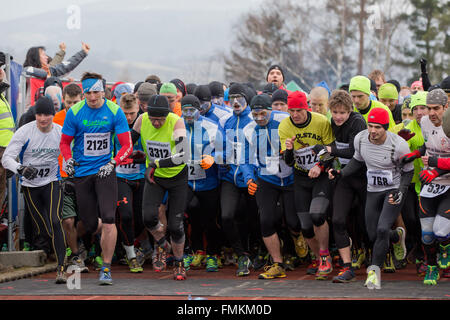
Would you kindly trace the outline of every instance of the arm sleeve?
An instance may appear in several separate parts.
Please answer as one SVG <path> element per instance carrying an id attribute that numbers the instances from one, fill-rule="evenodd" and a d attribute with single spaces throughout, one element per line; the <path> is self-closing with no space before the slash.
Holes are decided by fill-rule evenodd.
<path id="1" fill-rule="evenodd" d="M 295 161 L 294 153 L 293 149 L 290 150 L 286 149 L 283 153 L 283 157 L 285 162 L 288 166 L 293 167 L 295 163 L 294 159 Z"/>
<path id="2" fill-rule="evenodd" d="M 438 158 L 437 163 L 437 168 L 444 170 L 450 170 L 450 158 Z"/>
<path id="3" fill-rule="evenodd" d="M 64 75 L 70 72 L 76 68 L 87 55 L 83 50 L 81 50 L 78 52 L 70 58 L 67 62 L 63 62 L 53 67 L 50 67 L 50 71 L 52 76 L 59 77 Z"/>
<path id="4" fill-rule="evenodd" d="M 140 133 L 139 133 L 133 129 L 131 129 L 131 137 L 133 145 L 137 142 L 140 137 Z"/>
<path id="5" fill-rule="evenodd" d="M 187 146 L 187 141 L 186 137 L 181 136 L 175 140 L 175 144 L 176 154 L 168 158 L 159 160 L 158 163 L 157 167 L 160 168 L 166 168 L 178 166 L 187 162 L 188 159 L 190 158 L 188 144 Z"/>
<path id="6" fill-rule="evenodd" d="M 59 50 L 55 55 L 49 65 L 51 67 L 53 67 L 63 62 L 66 52 L 62 50 Z"/>
<path id="7" fill-rule="evenodd" d="M 414 174 L 414 170 L 413 170 L 406 172 L 402 172 L 402 174 L 400 180 L 400 184 L 399 188 L 402 193 L 406 193 L 406 192 L 408 188 L 411 183 Z"/>
<path id="8" fill-rule="evenodd" d="M 74 138 L 73 136 L 65 135 L 67 134 L 62 134 L 61 136 L 60 147 L 61 153 L 66 162 L 67 161 L 71 158 L 72 158 L 72 153 L 70 145 L 72 141 Z"/>
<path id="9" fill-rule="evenodd" d="M 427 72 L 423 73 L 423 71 L 421 74 L 423 87 L 424 91 L 429 91 L 427 90 L 431 87 L 431 83 L 429 79 L 428 74 Z"/>
<path id="10" fill-rule="evenodd" d="M 117 134 L 117 139 L 118 139 L 121 146 L 121 148 L 117 153 L 115 158 L 113 159 L 115 160 L 117 165 L 121 164 L 123 161 L 125 159 L 132 153 L 133 149 L 133 145 L 131 139 L 131 135 L 129 131 L 119 134 Z"/>
<path id="11" fill-rule="evenodd" d="M 17 167 L 22 164 L 16 161 L 17 157 L 21 151 L 25 143 L 23 136 L 23 131 L 19 129 L 13 136 L 3 154 L 2 159 L 2 163 L 3 167 L 17 174 Z"/>
<path id="12" fill-rule="evenodd" d="M 343 176 L 347 176 L 351 175 L 355 173 L 359 170 L 364 166 L 364 162 L 359 161 L 354 158 L 352 158 L 348 164 L 341 170 L 341 175 Z"/>

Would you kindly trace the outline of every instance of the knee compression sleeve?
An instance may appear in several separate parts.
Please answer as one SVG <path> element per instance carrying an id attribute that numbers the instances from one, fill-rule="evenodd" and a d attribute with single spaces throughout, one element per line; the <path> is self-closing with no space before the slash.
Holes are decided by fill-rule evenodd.
<path id="1" fill-rule="evenodd" d="M 422 242 L 427 245 L 431 245 L 434 241 L 435 240 L 435 236 L 433 232 L 433 226 L 435 218 L 434 217 L 431 217 L 427 218 L 421 218 L 420 220 L 422 231 Z"/>
<path id="2" fill-rule="evenodd" d="M 323 197 L 317 197 L 312 199 L 310 207 L 310 211 L 312 219 L 314 225 L 318 227 L 324 224 L 326 220 L 326 211 L 329 205 L 329 201 L 327 198 Z"/>
<path id="3" fill-rule="evenodd" d="M 185 238 L 184 226 L 183 217 L 183 213 L 180 213 L 173 217 L 172 221 L 169 220 L 168 229 L 169 233 L 170 231 L 171 238 L 174 243 L 180 243 L 184 242 Z"/>
<path id="4" fill-rule="evenodd" d="M 433 232 L 437 240 L 441 241 L 445 241 L 450 239 L 450 219 L 448 219 L 439 215 L 437 215 L 434 221 L 433 226 Z"/>

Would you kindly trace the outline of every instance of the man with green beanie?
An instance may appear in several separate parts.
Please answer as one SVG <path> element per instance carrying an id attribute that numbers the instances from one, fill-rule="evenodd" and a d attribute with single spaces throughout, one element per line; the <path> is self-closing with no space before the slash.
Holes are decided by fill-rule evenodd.
<path id="1" fill-rule="evenodd" d="M 370 81 L 367 77 L 363 76 L 356 76 L 351 79 L 349 87 L 349 92 L 352 98 L 353 103 L 355 107 L 355 112 L 361 113 L 364 118 L 367 122 L 369 112 L 375 108 L 382 108 L 388 111 L 389 117 L 389 125 L 388 130 L 392 131 L 393 127 L 395 126 L 395 122 L 392 116 L 392 114 L 388 107 L 380 102 L 374 100 L 370 100 Z"/>
<path id="2" fill-rule="evenodd" d="M 163 83 L 159 91 L 160 95 L 164 96 L 168 99 L 170 111 L 176 114 L 181 117 L 182 114 L 181 107 L 180 103 L 177 103 L 177 91 L 176 86 L 172 83 L 168 82 L 170 83 Z"/>
<path id="3" fill-rule="evenodd" d="M 402 119 L 401 112 L 401 106 L 398 102 L 398 92 L 394 84 L 390 83 L 385 83 L 379 88 L 378 93 L 378 98 L 380 102 L 387 106 L 390 110 L 393 116 L 395 123 L 397 124 L 401 123 Z"/>

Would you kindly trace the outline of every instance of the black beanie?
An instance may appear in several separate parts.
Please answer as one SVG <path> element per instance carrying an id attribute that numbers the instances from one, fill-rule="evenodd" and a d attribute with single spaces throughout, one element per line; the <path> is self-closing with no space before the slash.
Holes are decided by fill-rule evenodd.
<path id="1" fill-rule="evenodd" d="M 52 99 L 46 96 L 42 96 L 36 101 L 34 109 L 36 114 L 55 115 L 55 108 Z"/>
<path id="2" fill-rule="evenodd" d="M 200 109 L 200 101 L 196 96 L 191 94 L 187 94 L 186 96 L 181 99 L 181 108 L 186 107 L 193 107 L 197 109 Z"/>
<path id="3" fill-rule="evenodd" d="M 61 81 L 58 77 L 54 77 L 53 76 L 49 77 L 45 80 L 43 88 L 44 94 L 47 87 L 52 86 L 59 86 L 63 91 L 63 86 Z"/>
<path id="4" fill-rule="evenodd" d="M 181 91 L 183 96 L 187 95 L 186 94 L 186 89 L 185 85 L 183 81 L 179 79 L 174 79 L 170 81 L 170 82 L 174 84 L 177 89 Z"/>
<path id="5" fill-rule="evenodd" d="M 283 83 L 285 79 L 284 73 L 282 69 L 279 65 L 272 65 L 269 69 L 266 76 L 266 81 L 268 80 L 268 76 L 271 70 L 276 69 L 280 71 L 282 75 L 283 79 Z"/>
<path id="6" fill-rule="evenodd" d="M 267 83 L 264 87 L 262 91 L 264 93 L 272 95 L 278 88 L 274 83 Z"/>
<path id="7" fill-rule="evenodd" d="M 189 83 L 187 84 L 186 85 L 186 90 L 187 94 L 194 94 L 194 92 L 197 86 L 197 84 L 193 83 Z"/>
<path id="8" fill-rule="evenodd" d="M 393 79 L 386 82 L 389 83 L 394 84 L 394 85 L 396 88 L 399 94 L 400 90 L 401 92 L 401 87 L 400 83 L 396 80 Z"/>
<path id="9" fill-rule="evenodd" d="M 446 93 L 450 93 L 450 76 L 446 77 L 441 83 L 440 86 Z"/>
<path id="10" fill-rule="evenodd" d="M 250 104 L 250 102 L 254 96 L 256 96 L 258 94 L 256 90 L 252 87 L 248 85 L 246 87 L 247 96 L 246 99 L 248 104 Z"/>
<path id="11" fill-rule="evenodd" d="M 287 104 L 288 99 L 288 95 L 287 91 L 286 91 L 282 89 L 277 89 L 272 95 L 272 103 L 276 101 L 281 101 Z"/>
<path id="12" fill-rule="evenodd" d="M 271 104 L 271 100 L 270 96 L 264 93 L 263 94 L 257 95 L 253 97 L 250 103 L 250 108 L 253 109 L 256 107 L 259 108 L 270 110 L 272 110 Z"/>
<path id="13" fill-rule="evenodd" d="M 194 92 L 194 95 L 201 101 L 211 101 L 211 93 L 210 89 L 208 85 L 200 85 L 198 86 L 197 86 Z"/>
<path id="14" fill-rule="evenodd" d="M 243 95 L 246 100 L 248 105 L 249 101 L 247 89 L 248 87 L 242 84 L 238 83 L 233 83 L 230 85 L 229 92 L 229 96 L 238 94 Z"/>
<path id="15" fill-rule="evenodd" d="M 218 97 L 224 97 L 224 93 L 223 84 L 217 81 L 212 81 L 214 82 L 209 83 L 209 88 L 211 92 L 211 96 Z"/>
<path id="16" fill-rule="evenodd" d="M 149 116 L 158 117 L 166 117 L 170 111 L 169 107 L 169 103 L 167 97 L 160 95 L 152 95 L 149 99 L 147 103 L 148 107 L 147 106 L 147 111 Z"/>
<path id="17" fill-rule="evenodd" d="M 134 87 L 133 93 L 136 94 L 140 86 L 145 82 L 142 81 L 140 81 L 136 83 Z"/>

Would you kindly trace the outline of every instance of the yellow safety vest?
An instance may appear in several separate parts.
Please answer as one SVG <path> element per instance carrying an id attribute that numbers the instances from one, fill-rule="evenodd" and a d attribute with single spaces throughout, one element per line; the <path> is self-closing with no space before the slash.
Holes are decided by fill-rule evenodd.
<path id="1" fill-rule="evenodd" d="M 14 133 L 15 128 L 15 124 L 11 110 L 8 102 L 3 94 L 0 94 L 0 147 L 7 147 Z"/>

